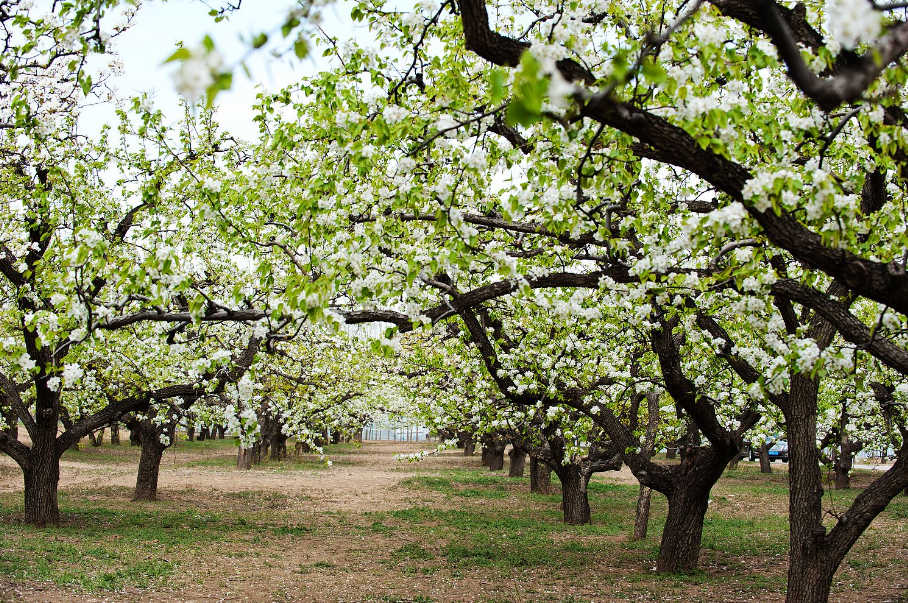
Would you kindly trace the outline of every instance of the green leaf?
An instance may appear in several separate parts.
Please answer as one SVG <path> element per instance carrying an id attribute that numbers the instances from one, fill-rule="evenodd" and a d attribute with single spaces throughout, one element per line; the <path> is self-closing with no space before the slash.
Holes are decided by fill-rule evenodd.
<path id="1" fill-rule="evenodd" d="M 294 45 L 294 52 L 299 59 L 303 59 L 308 56 L 309 50 L 309 45 L 307 41 L 303 38 L 299 38 Z"/>
<path id="2" fill-rule="evenodd" d="M 181 47 L 168 58 L 164 62 L 164 64 L 179 60 L 183 60 L 188 59 L 191 55 L 190 51 L 186 47 Z"/>
<path id="3" fill-rule="evenodd" d="M 263 32 L 258 34 L 253 38 L 252 43 L 253 48 L 258 49 L 265 45 L 268 41 L 268 35 Z"/>
<path id="4" fill-rule="evenodd" d="M 500 69 L 493 69 L 490 74 L 491 94 L 491 103 L 495 105 L 499 104 L 504 98 L 507 93 L 507 73 Z"/>

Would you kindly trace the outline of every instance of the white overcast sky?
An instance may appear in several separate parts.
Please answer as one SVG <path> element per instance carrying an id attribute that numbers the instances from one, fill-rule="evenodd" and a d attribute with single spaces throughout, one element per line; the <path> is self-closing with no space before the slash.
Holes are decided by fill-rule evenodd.
<path id="1" fill-rule="evenodd" d="M 163 64 L 181 41 L 190 48 L 198 45 L 207 34 L 211 37 L 229 65 L 233 65 L 247 53 L 249 46 L 244 43 L 260 32 L 274 33 L 272 40 L 281 39 L 279 29 L 292 5 L 292 0 L 246 0 L 229 20 L 216 23 L 208 14 L 210 7 L 199 0 L 145 1 L 138 12 L 132 28 L 116 38 L 115 49 L 124 63 L 124 74 L 113 80 L 121 97 L 126 99 L 150 92 L 156 108 L 162 109 L 168 121 L 177 121 L 180 113 L 172 76 L 177 67 L 175 63 Z M 239 66 L 234 70 L 233 89 L 219 94 L 216 100 L 217 118 L 221 125 L 235 135 L 249 140 L 257 136 L 257 128 L 253 125 L 251 108 L 258 86 L 275 91 L 318 69 L 321 50 L 317 48 L 312 57 L 300 61 L 291 52 L 280 58 L 275 58 L 266 50 L 258 50 L 247 63 L 252 79 Z M 345 38 L 352 33 L 348 5 L 340 3 L 323 8 L 323 27 L 334 36 Z M 115 117 L 110 107 L 92 108 L 84 108 L 81 119 L 83 131 L 96 131 L 102 123 L 114 123 Z M 216 0 L 208 3 L 216 7 Z"/>

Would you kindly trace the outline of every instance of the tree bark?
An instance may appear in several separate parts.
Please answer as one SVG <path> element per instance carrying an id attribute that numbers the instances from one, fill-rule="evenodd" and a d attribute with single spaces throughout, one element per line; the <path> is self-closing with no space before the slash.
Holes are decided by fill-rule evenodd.
<path id="1" fill-rule="evenodd" d="M 23 470 L 24 484 L 25 522 L 35 527 L 58 526 L 60 521 L 57 493 L 59 478 L 59 460 L 56 454 L 54 433 L 39 433 L 29 455 L 27 467 Z"/>
<path id="2" fill-rule="evenodd" d="M 158 428 L 152 421 L 147 419 L 140 422 L 138 429 L 141 441 L 141 452 L 133 501 L 156 501 L 160 466 L 161 459 L 166 446 L 161 443 Z"/>
<path id="3" fill-rule="evenodd" d="M 792 603 L 825 603 L 828 599 L 832 578 L 838 563 L 830 565 L 824 558 L 821 542 L 827 531 L 822 524 L 822 473 L 820 467 L 820 453 L 816 445 L 816 402 L 818 387 L 817 382 L 801 374 L 794 374 L 791 379 L 790 404 L 786 418 L 788 430 L 790 463 L 789 468 L 790 493 L 789 498 L 790 543 L 787 602 Z"/>
<path id="4" fill-rule="evenodd" d="M 161 459 L 163 454 L 175 437 L 175 423 L 169 422 L 159 425 L 149 418 L 138 422 L 133 429 L 134 433 L 138 433 L 142 448 L 141 452 L 134 497 L 135 501 L 153 501 L 157 499 L 157 491 Z M 167 439 L 168 444 L 164 444 L 161 440 L 162 436 Z"/>
<path id="5" fill-rule="evenodd" d="M 118 446 L 120 445 L 119 426 L 119 422 L 114 421 L 110 426 L 110 441 L 111 445 Z"/>
<path id="6" fill-rule="evenodd" d="M 191 427 L 187 427 L 187 438 L 189 442 L 194 442 L 195 440 L 195 427 L 193 426 L 189 426 Z"/>
<path id="7" fill-rule="evenodd" d="M 32 446 L 28 453 L 23 469 L 24 486 L 25 522 L 38 528 L 50 525 L 57 526 L 60 522 L 60 516 L 57 493 L 59 478 L 59 457 L 64 451 L 58 453 L 56 440 L 59 415 L 59 393 L 52 392 L 40 384 L 36 389 L 35 410 Z"/>
<path id="8" fill-rule="evenodd" d="M 676 447 L 668 447 L 666 450 L 666 459 L 669 460 L 673 460 L 677 458 L 677 452 L 678 448 Z"/>
<path id="9" fill-rule="evenodd" d="M 200 429 L 198 436 L 198 441 L 205 441 L 206 439 L 210 439 L 210 432 L 209 428 L 206 426 Z"/>
<path id="10" fill-rule="evenodd" d="M 847 433 L 844 433 L 839 441 L 838 450 L 834 458 L 835 484 L 835 488 L 838 490 L 850 489 L 850 472 L 853 468 L 854 454 L 862 449 L 863 445 L 855 442 L 850 439 Z"/>
<path id="11" fill-rule="evenodd" d="M 489 443 L 489 451 L 488 464 L 490 471 L 502 471 L 504 468 L 504 452 L 508 442 L 497 438 Z"/>
<path id="12" fill-rule="evenodd" d="M 545 494 L 547 495 L 551 493 L 551 469 L 544 463 L 540 461 L 535 457 L 530 457 L 530 471 L 531 477 L 530 488 L 532 493 Z"/>
<path id="13" fill-rule="evenodd" d="M 464 432 L 460 432 L 458 435 L 459 441 L 463 444 L 464 456 L 473 456 L 475 452 L 475 441 L 471 434 Z"/>
<path id="14" fill-rule="evenodd" d="M 585 525 L 591 522 L 591 511 L 588 500 L 588 490 L 589 474 L 584 475 L 577 464 L 569 464 L 561 467 L 556 473 L 561 483 L 562 493 L 562 506 L 565 523 L 571 525 Z"/>
<path id="15" fill-rule="evenodd" d="M 225 433 L 226 429 L 224 425 L 219 425 L 215 427 L 215 430 L 217 434 L 217 439 L 224 439 L 225 437 Z"/>
<path id="16" fill-rule="evenodd" d="M 771 462 L 769 454 L 770 445 L 764 441 L 759 445 L 759 454 L 760 472 L 766 474 L 771 474 L 772 472 Z"/>
<path id="17" fill-rule="evenodd" d="M 93 447 L 99 447 L 103 444 L 104 434 L 104 428 L 102 428 L 95 432 L 89 432 L 89 438 L 90 442 Z"/>
<path id="18" fill-rule="evenodd" d="M 738 465 L 740 460 L 740 456 L 736 454 L 736 456 L 732 458 L 727 467 L 727 469 L 732 470 L 736 469 Z"/>
<path id="19" fill-rule="evenodd" d="M 251 469 L 253 452 L 252 449 L 248 448 L 238 447 L 237 465 L 237 469 L 242 470 L 247 470 Z"/>
<path id="20" fill-rule="evenodd" d="M 658 572 L 688 572 L 697 568 L 705 514 L 708 508 L 709 492 L 714 480 L 707 484 L 687 483 L 691 480 L 684 480 L 676 484 L 676 488 L 668 498 L 668 513 L 664 527 L 656 566 Z"/>
<path id="21" fill-rule="evenodd" d="M 525 468 L 527 454 L 524 450 L 513 445 L 512 448 L 509 452 L 510 461 L 509 468 L 509 477 L 523 477 Z"/>
<path id="22" fill-rule="evenodd" d="M 647 537 L 652 489 L 641 484 L 639 488 L 638 500 L 637 501 L 634 528 L 632 541 L 638 541 L 643 540 Z"/>

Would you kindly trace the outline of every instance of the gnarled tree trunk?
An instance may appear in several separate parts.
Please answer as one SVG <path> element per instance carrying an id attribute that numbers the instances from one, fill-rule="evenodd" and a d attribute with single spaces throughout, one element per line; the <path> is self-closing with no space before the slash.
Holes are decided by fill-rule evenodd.
<path id="1" fill-rule="evenodd" d="M 647 537 L 651 501 L 652 489 L 640 484 L 636 508 L 634 527 L 632 538 L 633 542 L 643 540 Z"/>
<path id="2" fill-rule="evenodd" d="M 111 433 L 110 434 L 110 441 L 111 445 L 119 446 L 120 444 L 119 426 L 119 422 L 115 421 L 110 426 Z"/>
<path id="3" fill-rule="evenodd" d="M 164 452 L 173 440 L 176 425 L 169 423 L 160 426 L 149 419 L 136 422 L 133 431 L 138 433 L 142 446 L 134 496 L 135 501 L 156 501 L 161 459 Z M 166 438 L 167 444 L 162 442 L 162 436 Z"/>
<path id="4" fill-rule="evenodd" d="M 530 489 L 532 493 L 546 494 L 547 495 L 551 493 L 551 469 L 537 458 L 530 456 L 530 472 L 531 476 L 530 485 Z"/>
<path id="5" fill-rule="evenodd" d="M 490 442 L 488 448 L 489 449 L 488 464 L 490 471 L 500 471 L 504 469 L 504 454 L 507 444 L 506 440 L 496 438 Z"/>
<path id="6" fill-rule="evenodd" d="M 710 488 L 714 482 L 706 483 L 685 483 L 685 480 L 676 485 L 674 492 L 668 497 L 668 513 L 663 531 L 656 568 L 660 572 L 690 571 L 697 568 L 701 542 L 704 519 L 708 506 Z"/>
<path id="7" fill-rule="evenodd" d="M 475 441 L 471 433 L 465 432 L 458 432 L 458 438 L 459 442 L 463 445 L 464 456 L 470 456 L 474 455 L 475 451 Z"/>
<path id="8" fill-rule="evenodd" d="M 527 454 L 525 450 L 516 446 L 512 446 L 512 447 L 508 454 L 510 458 L 509 471 L 509 477 L 522 477 L 524 474 Z"/>
<path id="9" fill-rule="evenodd" d="M 589 505 L 587 489 L 590 475 L 583 473 L 578 465 L 572 463 L 558 468 L 556 474 L 561 482 L 562 494 L 562 506 L 565 523 L 571 525 L 584 525 L 590 523 L 591 517 L 591 510 Z"/>
<path id="10" fill-rule="evenodd" d="M 39 432 L 37 437 L 29 454 L 27 466 L 23 469 L 25 509 L 25 522 L 36 527 L 54 526 L 59 525 L 60 521 L 57 492 L 59 477 L 59 460 L 56 454 L 55 433 L 49 431 L 45 433 Z"/>

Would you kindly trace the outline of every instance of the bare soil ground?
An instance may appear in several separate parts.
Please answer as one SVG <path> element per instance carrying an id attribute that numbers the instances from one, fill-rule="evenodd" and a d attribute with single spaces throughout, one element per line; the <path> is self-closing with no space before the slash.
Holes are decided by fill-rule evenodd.
<path id="1" fill-rule="evenodd" d="M 527 496 L 525 479 L 484 483 L 482 473 L 468 486 L 423 487 L 413 479 L 449 475 L 452 470 L 478 467 L 478 460 L 453 451 L 412 464 L 396 461 L 392 454 L 417 451 L 426 445 L 379 442 L 338 451 L 332 467 L 293 469 L 271 464 L 248 472 L 232 469 L 230 448 L 198 450 L 184 443 L 165 454 L 159 482 L 159 502 L 130 502 L 138 452 L 127 445 L 91 456 L 87 450 L 61 465 L 60 498 L 125 513 L 188 513 L 215 518 L 212 525 L 229 524 L 220 538 L 205 532 L 182 534 L 175 545 L 154 537 L 135 553 L 173 564 L 174 572 L 142 589 L 127 585 L 115 591 L 62 586 L 52 581 L 0 576 L 0 602 L 25 603 L 171 602 L 210 603 L 225 601 L 334 603 L 367 601 L 429 603 L 610 603 L 614 601 L 781 601 L 785 570 L 785 554 L 727 554 L 704 548 L 703 572 L 692 577 L 664 578 L 651 573 L 660 528 L 642 545 L 628 543 L 625 533 L 555 527 L 549 536 L 551 560 L 532 556 L 540 543 L 526 544 L 526 562 L 496 563 L 496 550 L 521 555 L 522 529 L 531 532 L 535 521 L 557 522 L 557 498 Z M 840 586 L 835 601 L 908 601 L 905 519 L 883 521 L 873 529 L 893 532 L 891 550 L 869 553 L 870 560 L 848 566 L 840 573 L 858 587 Z M 721 482 L 714 494 L 716 511 L 729 521 L 745 521 L 760 514 L 784 514 L 784 498 L 753 498 Z M 490 552 L 479 554 L 484 536 L 465 526 L 471 542 L 467 561 L 456 563 L 451 529 L 491 514 L 516 523 L 511 541 L 489 533 Z M 62 530 L 43 530 L 37 537 L 84 547 L 84 521 L 79 514 L 65 517 Z M 22 494 L 21 474 L 8 458 L 0 456 L 0 501 L 7 503 Z M 604 497 L 612 496 L 609 483 L 627 493 L 636 480 L 626 471 L 596 476 Z M 114 530 L 94 543 L 101 549 L 117 549 L 124 536 Z M 31 549 L 9 537 L 0 544 L 22 555 Z M 664 512 L 654 497 L 654 519 Z M 93 562 L 74 560 L 73 567 Z"/>

